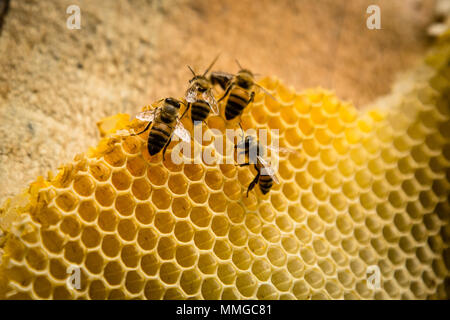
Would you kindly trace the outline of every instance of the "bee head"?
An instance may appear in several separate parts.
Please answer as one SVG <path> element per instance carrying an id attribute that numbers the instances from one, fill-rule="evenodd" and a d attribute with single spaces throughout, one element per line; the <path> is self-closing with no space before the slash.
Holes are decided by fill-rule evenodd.
<path id="1" fill-rule="evenodd" d="M 238 73 L 236 77 L 237 81 L 237 84 L 241 87 L 245 89 L 250 89 L 254 82 L 254 77 L 253 73 L 249 70 L 245 69 L 241 69 Z"/>
<path id="2" fill-rule="evenodd" d="M 177 109 L 181 108 L 180 107 L 180 103 L 177 99 L 171 98 L 166 98 L 165 101 L 166 104 L 171 105 L 171 106 L 176 108 Z"/>
<path id="3" fill-rule="evenodd" d="M 238 143 L 236 144 L 236 148 L 238 148 L 242 149 L 249 150 L 251 146 L 253 146 L 255 142 L 255 138 L 252 136 L 246 136 L 245 138 Z"/>
<path id="4" fill-rule="evenodd" d="M 193 77 L 189 82 L 191 84 L 195 83 L 197 86 L 197 90 L 201 92 L 203 92 L 207 90 L 210 86 L 210 82 L 209 81 L 205 76 L 201 75 L 197 75 Z"/>

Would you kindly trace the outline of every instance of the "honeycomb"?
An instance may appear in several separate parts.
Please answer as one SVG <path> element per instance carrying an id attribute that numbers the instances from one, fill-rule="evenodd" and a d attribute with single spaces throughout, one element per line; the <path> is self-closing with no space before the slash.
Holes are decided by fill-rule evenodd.
<path id="1" fill-rule="evenodd" d="M 142 129 L 145 124 L 121 114 L 101 121 L 98 126 L 104 136 L 97 146 L 60 168 L 57 174 L 38 178 L 24 193 L 7 201 L 0 212 L 1 222 L 0 298 L 7 299 L 448 299 L 450 295 L 450 202 L 450 40 L 443 38 L 426 60 L 421 76 L 388 107 L 358 111 L 351 103 L 341 101 L 330 91 L 313 89 L 297 93 L 272 77 L 260 81 L 279 101 L 258 93 L 253 104 L 242 115 L 242 127 L 279 129 L 280 146 L 301 150 L 301 156 L 279 155 L 279 181 L 266 196 L 257 188 L 246 197 L 245 192 L 255 173 L 253 168 L 224 164 L 174 164 L 170 156 L 176 144 L 172 142 L 164 161 L 161 154 L 150 157 L 146 149 L 146 132 L 138 137 L 114 133 L 125 128 Z M 379 288 L 368 288 L 366 271 L 371 266 L 379 266 L 381 283 Z M 203 130 L 216 129 L 223 133 L 228 124 L 220 116 L 211 116 Z M 78 268 L 80 281 L 77 289 L 67 284 L 72 268 Z M 211 148 L 211 144 L 203 142 L 201 149 Z"/>

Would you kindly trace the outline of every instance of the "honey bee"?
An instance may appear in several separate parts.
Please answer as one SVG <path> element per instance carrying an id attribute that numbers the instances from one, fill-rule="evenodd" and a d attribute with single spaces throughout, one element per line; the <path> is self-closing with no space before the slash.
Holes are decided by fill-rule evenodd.
<path id="1" fill-rule="evenodd" d="M 244 149 L 239 154 L 244 154 L 248 162 L 239 165 L 242 166 L 248 166 L 252 164 L 257 172 L 257 174 L 254 179 L 250 184 L 247 190 L 247 198 L 249 193 L 258 183 L 260 189 L 263 194 L 267 194 L 270 190 L 274 182 L 278 184 L 279 182 L 275 171 L 264 158 L 263 155 L 265 150 L 261 143 L 252 136 L 248 136 L 240 142 L 235 145 L 235 149 Z M 289 153 L 295 153 L 295 150 L 284 148 L 278 148 L 270 146 L 265 146 L 265 148 L 276 152 Z"/>
<path id="2" fill-rule="evenodd" d="M 190 66 L 188 66 L 189 70 L 193 73 L 193 78 L 189 82 L 190 85 L 187 91 L 186 90 L 185 98 L 188 104 L 182 116 L 191 108 L 191 119 L 194 124 L 202 122 L 207 118 L 211 110 L 215 115 L 219 114 L 218 104 L 212 92 L 212 84 L 210 80 L 205 76 L 213 66 L 217 60 L 219 56 L 217 56 L 210 65 L 205 71 L 202 75 L 198 75 L 194 72 Z"/>
<path id="3" fill-rule="evenodd" d="M 149 122 L 143 131 L 131 135 L 138 135 L 143 133 L 150 128 L 147 145 L 148 151 L 151 156 L 155 155 L 163 149 L 163 160 L 167 148 L 171 141 L 173 133 L 186 142 L 190 142 L 190 134 L 184 127 L 180 121 L 182 119 L 178 117 L 179 109 L 182 102 L 173 98 L 167 98 L 158 101 L 154 106 L 155 108 L 151 110 L 137 113 L 136 118 L 142 121 L 147 121 Z"/>
<path id="4" fill-rule="evenodd" d="M 241 115 L 245 108 L 254 100 L 255 95 L 254 86 L 258 87 L 275 100 L 275 98 L 261 86 L 257 84 L 254 78 L 254 74 L 250 70 L 242 68 L 238 61 L 236 61 L 240 69 L 238 73 L 234 75 L 223 72 L 212 72 L 209 78 L 211 83 L 214 85 L 218 84 L 226 91 L 218 101 L 219 102 L 229 96 L 225 107 L 225 116 L 226 120 L 231 120 Z"/>

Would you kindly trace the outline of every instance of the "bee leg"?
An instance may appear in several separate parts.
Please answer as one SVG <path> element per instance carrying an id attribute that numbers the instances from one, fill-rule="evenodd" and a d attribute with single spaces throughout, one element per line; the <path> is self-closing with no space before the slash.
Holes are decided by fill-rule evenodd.
<path id="1" fill-rule="evenodd" d="M 247 104 L 249 104 L 254 101 L 255 93 L 253 90 L 250 97 L 250 99 L 249 99 Z"/>
<path id="2" fill-rule="evenodd" d="M 224 94 L 217 102 L 219 102 L 223 100 L 229 93 L 231 90 L 233 86 L 234 88 L 234 83 L 231 83 L 227 88 Z"/>
<path id="3" fill-rule="evenodd" d="M 134 136 L 139 135 L 143 133 L 148 130 L 151 124 L 152 124 L 151 120 L 147 125 L 144 130 L 138 133 L 131 134 L 131 136 Z"/>
<path id="4" fill-rule="evenodd" d="M 244 164 L 239 164 L 240 167 L 247 166 L 251 164 L 249 163 L 242 163 Z"/>
<path id="5" fill-rule="evenodd" d="M 181 120 L 190 108 L 191 107 L 191 103 L 188 103 L 188 104 L 185 110 L 181 116 L 179 120 L 181 121 Z"/>
<path id="6" fill-rule="evenodd" d="M 165 159 L 165 154 L 168 147 L 171 141 L 172 137 L 170 137 L 163 149 L 163 162 Z"/>
<path id="7" fill-rule="evenodd" d="M 244 132 L 244 131 L 242 127 L 240 122 L 238 123 L 240 128 L 242 132 L 241 141 L 244 140 L 244 135 L 245 137 Z"/>
<path id="8" fill-rule="evenodd" d="M 250 184 L 247 191 L 247 196 L 248 198 L 248 193 L 255 187 L 259 179 L 260 175 L 259 171 L 256 176 L 252 182 Z"/>

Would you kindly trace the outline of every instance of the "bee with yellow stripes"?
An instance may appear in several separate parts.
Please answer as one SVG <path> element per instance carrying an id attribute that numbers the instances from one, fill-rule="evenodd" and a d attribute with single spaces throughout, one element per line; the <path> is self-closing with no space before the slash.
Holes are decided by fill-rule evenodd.
<path id="1" fill-rule="evenodd" d="M 212 84 L 210 80 L 205 76 L 209 71 L 217 60 L 219 56 L 217 56 L 210 65 L 205 71 L 202 75 L 198 75 L 194 72 L 190 66 L 188 66 L 194 77 L 189 81 L 190 85 L 187 91 L 186 90 L 185 98 L 188 104 L 182 116 L 191 108 L 191 119 L 194 124 L 202 122 L 208 117 L 211 110 L 215 115 L 219 114 L 218 104 L 212 92 Z"/>
<path id="2" fill-rule="evenodd" d="M 211 83 L 220 85 L 225 91 L 224 95 L 217 101 L 219 102 L 228 97 L 225 107 L 225 116 L 226 120 L 231 120 L 241 115 L 245 108 L 254 101 L 255 93 L 254 88 L 255 86 L 261 89 L 275 100 L 275 98 L 261 86 L 256 83 L 253 73 L 249 70 L 241 67 L 238 61 L 236 61 L 240 68 L 239 72 L 235 75 L 223 72 L 211 72 L 210 79 Z"/>
<path id="3" fill-rule="evenodd" d="M 165 98 L 157 102 L 152 110 L 140 112 L 140 113 L 136 115 L 136 118 L 142 121 L 147 121 L 149 122 L 143 131 L 132 135 L 139 135 L 150 129 L 150 133 L 149 131 L 147 146 L 149 154 L 152 156 L 158 153 L 163 149 L 163 158 L 164 158 L 166 150 L 171 141 L 173 133 L 186 142 L 190 142 L 191 138 L 189 132 L 184 127 L 180 121 L 182 117 L 178 118 L 180 106 L 183 102 L 173 98 Z"/>

